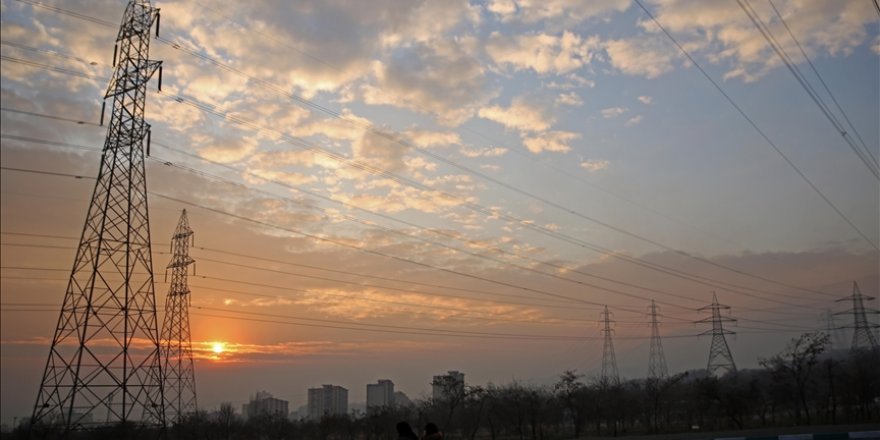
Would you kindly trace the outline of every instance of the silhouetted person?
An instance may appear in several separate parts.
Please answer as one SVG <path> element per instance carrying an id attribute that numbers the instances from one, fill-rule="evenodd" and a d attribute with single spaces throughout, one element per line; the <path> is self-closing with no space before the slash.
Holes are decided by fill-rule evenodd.
<path id="1" fill-rule="evenodd" d="M 396 428 L 398 435 L 398 440 L 419 440 L 418 436 L 414 432 L 412 428 L 409 423 L 405 421 L 400 421 L 402 422 L 397 423 Z"/>
<path id="2" fill-rule="evenodd" d="M 440 432 L 436 424 L 428 422 L 425 426 L 424 430 L 425 434 L 423 440 L 442 440 L 443 436 L 442 432 Z"/>

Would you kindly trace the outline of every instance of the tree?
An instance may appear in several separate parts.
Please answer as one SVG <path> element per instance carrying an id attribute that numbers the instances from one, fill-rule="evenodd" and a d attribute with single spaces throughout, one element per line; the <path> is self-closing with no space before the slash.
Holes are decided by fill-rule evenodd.
<path id="1" fill-rule="evenodd" d="M 557 398 L 561 403 L 564 411 L 571 419 L 574 426 L 575 437 L 580 437 L 580 432 L 583 421 L 583 415 L 581 411 L 580 398 L 584 392 L 585 386 L 580 380 L 582 375 L 577 374 L 576 370 L 566 370 L 560 375 L 560 379 L 554 386 L 554 392 Z"/>
<path id="2" fill-rule="evenodd" d="M 813 368 L 818 362 L 818 357 L 824 350 L 829 341 L 829 336 L 821 332 L 815 333 L 805 333 L 798 337 L 791 340 L 784 351 L 768 359 L 760 359 L 759 363 L 764 367 L 769 370 L 774 378 L 781 381 L 792 380 L 798 398 L 795 414 L 799 422 L 802 409 L 807 425 L 811 421 L 809 406 L 807 402 L 807 388 L 812 377 Z"/>

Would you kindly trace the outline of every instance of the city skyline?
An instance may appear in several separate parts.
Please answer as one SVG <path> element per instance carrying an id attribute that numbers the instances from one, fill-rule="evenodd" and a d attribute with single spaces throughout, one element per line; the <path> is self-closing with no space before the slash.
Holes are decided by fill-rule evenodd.
<path id="1" fill-rule="evenodd" d="M 736 369 L 756 368 L 800 333 L 848 326 L 854 283 L 866 297 L 880 297 L 880 188 L 876 165 L 880 140 L 880 28 L 870 2 L 782 0 L 725 2 L 600 0 L 412 2 L 402 6 L 390 1 L 373 5 L 266 1 L 225 4 L 160 2 L 162 27 L 149 56 L 163 62 L 161 92 L 157 76 L 147 86 L 145 118 L 151 127 L 146 172 L 155 305 L 164 304 L 170 286 L 161 269 L 171 262 L 170 241 L 182 209 L 198 238 L 188 249 L 196 264 L 187 284 L 194 365 L 200 408 L 211 408 L 254 390 L 277 389 L 277 397 L 298 408 L 316 385 L 343 384 L 348 401 L 367 402 L 367 385 L 384 378 L 413 399 L 433 395 L 431 377 L 466 371 L 469 383 L 554 383 L 566 369 L 597 378 L 603 371 L 603 336 L 613 333 L 614 375 L 626 379 L 648 375 L 653 319 L 657 322 L 668 374 L 705 367 L 713 339 L 695 324 L 708 316 L 698 310 L 716 299 L 726 307 L 714 321 L 736 318 L 728 344 Z M 2 4 L 2 291 L 0 381 L 3 422 L 31 414 L 86 213 L 107 127 L 99 126 L 123 1 L 40 3 L 4 0 Z M 853 338 L 849 330 L 834 330 L 845 346 Z M 147 340 L 134 340 L 137 353 L 150 348 Z M 614 314 L 602 328 L 602 310 Z"/>

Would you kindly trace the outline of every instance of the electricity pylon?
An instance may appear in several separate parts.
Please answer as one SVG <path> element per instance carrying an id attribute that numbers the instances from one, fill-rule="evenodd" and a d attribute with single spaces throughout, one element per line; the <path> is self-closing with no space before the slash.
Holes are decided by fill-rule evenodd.
<path id="1" fill-rule="evenodd" d="M 189 255 L 189 248 L 193 239 L 193 232 L 189 225 L 185 208 L 181 214 L 178 224 L 172 237 L 171 250 L 172 258 L 167 268 L 172 270 L 171 281 L 166 299 L 165 314 L 162 330 L 163 381 L 164 385 L 166 420 L 179 422 L 184 416 L 197 410 L 197 401 L 189 319 L 190 291 L 187 283 L 188 267 L 195 262 Z"/>
<path id="2" fill-rule="evenodd" d="M 709 375 L 716 375 L 717 371 L 721 369 L 734 373 L 736 372 L 736 366 L 725 337 L 726 334 L 735 334 L 735 332 L 723 329 L 723 322 L 735 322 L 737 320 L 726 316 L 722 316 L 721 309 L 730 310 L 730 306 L 719 304 L 717 299 L 717 295 L 713 292 L 713 300 L 712 304 L 700 308 L 698 311 L 711 310 L 712 316 L 695 322 L 698 323 L 712 323 L 712 329 L 706 331 L 700 334 L 712 334 L 712 339 L 708 358 L 707 371 Z"/>
<path id="3" fill-rule="evenodd" d="M 33 426 L 61 425 L 65 437 L 73 430 L 104 423 L 138 423 L 164 427 L 163 390 L 153 274 L 145 172 L 145 149 L 150 127 L 143 118 L 147 83 L 162 62 L 148 60 L 151 27 L 157 21 L 158 11 L 146 0 L 132 0 L 126 8 L 117 38 L 118 61 L 104 98 L 112 100 L 112 112 L 96 182 L 31 419 Z"/>
<path id="4" fill-rule="evenodd" d="M 604 327 L 601 331 L 604 335 L 603 361 L 601 377 L 604 383 L 609 384 L 619 384 L 619 375 L 613 343 L 612 336 L 613 331 L 611 327 L 610 313 L 606 304 L 601 315 Z"/>
<path id="5" fill-rule="evenodd" d="M 849 296 L 837 300 L 837 302 L 846 301 L 852 301 L 852 308 L 846 311 L 837 313 L 838 315 L 847 314 L 853 315 L 853 324 L 839 328 L 849 328 L 853 329 L 853 336 L 851 348 L 853 350 L 864 348 L 874 349 L 878 346 L 877 339 L 873 333 L 875 328 L 880 328 L 880 325 L 869 322 L 867 318 L 867 313 L 876 314 L 880 313 L 877 309 L 864 308 L 864 300 L 873 300 L 875 297 L 866 296 L 862 295 L 856 281 L 853 284 L 853 293 Z"/>
<path id="6" fill-rule="evenodd" d="M 648 378 L 656 380 L 668 377 L 668 373 L 665 356 L 659 331 L 659 324 L 657 311 L 657 307 L 653 299 L 650 306 L 651 324 L 652 328 L 651 330 L 650 349 L 648 373 Z"/>

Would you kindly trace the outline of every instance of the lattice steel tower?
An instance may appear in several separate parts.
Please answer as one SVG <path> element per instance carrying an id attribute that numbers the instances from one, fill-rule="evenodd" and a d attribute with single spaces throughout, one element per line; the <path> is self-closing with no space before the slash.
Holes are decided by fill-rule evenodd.
<path id="1" fill-rule="evenodd" d="M 619 383 L 619 376 L 612 338 L 613 329 L 611 327 L 610 313 L 606 304 L 600 315 L 602 317 L 603 327 L 601 331 L 605 336 L 604 341 L 603 356 L 602 373 L 601 377 L 603 382 L 616 384 Z"/>
<path id="2" fill-rule="evenodd" d="M 736 322 L 736 320 L 727 316 L 722 316 L 721 310 L 731 310 L 730 306 L 719 304 L 717 299 L 717 295 L 713 292 L 713 303 L 698 309 L 700 311 L 711 310 L 713 316 L 695 322 L 698 323 L 712 323 L 712 329 L 706 331 L 700 334 L 712 334 L 712 339 L 709 354 L 707 369 L 709 375 L 715 375 L 720 368 L 733 373 L 737 372 L 734 360 L 727 343 L 725 335 L 730 334 L 735 334 L 735 332 L 723 329 L 723 322 Z"/>
<path id="3" fill-rule="evenodd" d="M 190 291 L 187 283 L 188 267 L 195 262 L 189 255 L 189 248 L 194 237 L 193 232 L 189 225 L 186 210 L 183 210 L 172 238 L 171 249 L 172 256 L 167 268 L 172 270 L 171 282 L 165 305 L 165 315 L 161 334 L 162 338 L 163 377 L 165 400 L 166 421 L 180 421 L 185 414 L 196 412 L 197 403 L 189 319 Z"/>
<path id="4" fill-rule="evenodd" d="M 159 12 L 146 0 L 132 0 L 126 8 L 117 38 L 118 61 L 104 99 L 112 98 L 112 111 L 97 178 L 33 413 L 32 422 L 35 426 L 60 423 L 66 434 L 71 430 L 101 423 L 132 422 L 165 426 L 159 339 L 155 299 L 145 172 L 145 143 L 151 127 L 143 120 L 147 82 L 160 66 L 160 62 L 148 60 L 150 32 Z"/>
<path id="5" fill-rule="evenodd" d="M 840 327 L 853 329 L 853 337 L 851 347 L 852 351 L 862 348 L 868 348 L 872 349 L 878 346 L 877 339 L 874 334 L 874 329 L 880 328 L 880 325 L 868 321 L 867 314 L 878 314 L 880 311 L 864 307 L 864 300 L 873 300 L 875 297 L 866 296 L 862 295 L 856 281 L 853 284 L 853 293 L 849 296 L 837 300 L 837 302 L 846 301 L 852 301 L 852 308 L 846 311 L 838 313 L 838 315 L 847 314 L 853 315 L 853 324 L 851 325 Z"/>
<path id="6" fill-rule="evenodd" d="M 652 328 L 651 330 L 650 349 L 648 373 L 648 378 L 656 380 L 668 377 L 668 372 L 666 362 L 659 331 L 659 322 L 658 318 L 657 307 L 654 300 L 652 300 L 650 308 L 651 324 Z"/>

